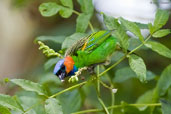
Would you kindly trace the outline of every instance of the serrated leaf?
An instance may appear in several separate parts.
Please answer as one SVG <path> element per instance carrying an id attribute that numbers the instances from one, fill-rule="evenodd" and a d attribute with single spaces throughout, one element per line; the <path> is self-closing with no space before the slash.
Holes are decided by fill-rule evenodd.
<path id="1" fill-rule="evenodd" d="M 45 109 L 47 114 L 63 114 L 62 109 L 62 107 L 58 100 L 54 98 L 50 98 L 46 100 L 45 103 Z"/>
<path id="2" fill-rule="evenodd" d="M 115 17 L 108 16 L 104 14 L 103 15 L 104 22 L 106 26 L 108 29 L 109 30 L 113 30 L 118 28 L 119 26 L 118 19 L 114 18 Z"/>
<path id="3" fill-rule="evenodd" d="M 163 37 L 171 33 L 171 30 L 169 29 L 164 29 L 156 31 L 154 34 L 152 34 L 153 37 L 158 38 Z"/>
<path id="4" fill-rule="evenodd" d="M 62 49 L 67 48 L 68 48 L 78 41 L 80 39 L 88 35 L 85 34 L 83 33 L 75 33 L 70 36 L 66 37 L 66 38 L 63 43 L 62 45 Z"/>
<path id="5" fill-rule="evenodd" d="M 163 99 L 160 100 L 160 101 L 162 105 L 161 108 L 162 106 L 162 114 L 170 114 L 171 110 L 171 103 Z"/>
<path id="6" fill-rule="evenodd" d="M 61 17 L 66 18 L 68 18 L 72 15 L 73 11 L 71 8 L 66 8 L 62 6 L 60 6 L 60 8 L 59 15 L 60 13 Z"/>
<path id="7" fill-rule="evenodd" d="M 21 87 L 27 91 L 33 91 L 39 94 L 39 95 L 43 95 L 47 96 L 47 92 L 44 90 L 43 86 L 37 83 L 32 82 L 32 81 L 21 79 L 13 79 L 10 81 L 16 84 Z"/>
<path id="8" fill-rule="evenodd" d="M 67 92 L 59 96 L 59 99 L 62 105 L 63 111 L 64 114 L 71 114 L 72 113 L 80 110 L 82 104 L 82 100 L 83 100 L 78 90 L 72 90 L 74 91 Z"/>
<path id="9" fill-rule="evenodd" d="M 84 33 L 86 30 L 88 26 L 89 21 L 91 16 L 87 14 L 83 13 L 82 13 L 77 17 L 76 24 L 76 32 Z"/>
<path id="10" fill-rule="evenodd" d="M 124 52 L 126 52 L 128 48 L 129 44 L 128 39 L 128 35 L 127 35 L 125 30 L 122 30 L 124 29 L 120 26 L 121 27 L 117 27 L 119 28 L 113 32 L 112 33 L 113 36 L 117 38 L 118 38 L 122 48 L 123 48 Z"/>
<path id="11" fill-rule="evenodd" d="M 93 3 L 92 5 L 92 0 L 77 0 L 78 2 L 81 6 L 81 11 L 84 13 L 92 15 L 94 10 Z"/>
<path id="12" fill-rule="evenodd" d="M 60 9 L 60 7 L 58 7 L 58 5 L 54 2 L 50 2 L 46 3 L 42 3 L 39 7 L 39 10 L 42 16 L 49 17 L 57 14 Z"/>
<path id="13" fill-rule="evenodd" d="M 44 68 L 46 71 L 49 70 L 52 66 L 56 66 L 54 65 L 61 59 L 59 58 L 53 58 L 49 59 L 46 63 L 45 61 Z"/>
<path id="14" fill-rule="evenodd" d="M 73 4 L 72 0 L 60 0 L 60 1 L 62 4 L 63 5 L 72 9 L 73 8 Z"/>
<path id="15" fill-rule="evenodd" d="M 150 48 L 154 51 L 161 55 L 166 57 L 171 58 L 171 50 L 167 48 L 167 47 L 160 43 L 151 41 L 149 41 L 144 45 L 149 48 Z"/>
<path id="16" fill-rule="evenodd" d="M 136 55 L 133 54 L 129 56 L 129 64 L 131 68 L 136 74 L 140 80 L 142 82 L 146 81 L 146 67 L 144 62 L 143 59 Z"/>
<path id="17" fill-rule="evenodd" d="M 120 18 L 118 19 L 122 22 L 120 23 L 123 24 L 127 29 L 129 31 L 136 35 L 142 42 L 144 41 L 144 37 L 143 37 L 139 28 L 134 22 L 131 22 L 122 18 Z"/>
<path id="18" fill-rule="evenodd" d="M 0 105 L 1 105 L 8 108 L 15 110 L 23 111 L 22 110 L 20 106 L 19 106 L 15 100 L 15 98 L 14 100 L 11 96 L 7 95 L 0 94 Z"/>
<path id="19" fill-rule="evenodd" d="M 0 105 L 0 114 L 11 114 L 11 113 L 8 108 L 4 107 L 5 106 Z"/>
<path id="20" fill-rule="evenodd" d="M 158 9 L 156 15 L 155 14 L 154 27 L 153 25 L 154 29 L 154 32 L 161 28 L 162 27 L 166 24 L 169 18 L 169 13 L 168 12 L 164 10 Z"/>
<path id="21" fill-rule="evenodd" d="M 158 94 L 161 96 L 163 96 L 171 85 L 171 65 L 170 65 L 166 67 L 162 73 L 160 79 L 158 81 L 157 86 Z"/>
<path id="22" fill-rule="evenodd" d="M 126 67 L 118 69 L 115 73 L 115 77 L 113 79 L 114 82 L 116 82 L 120 83 L 125 81 L 131 78 L 137 77 L 135 73 L 136 72 L 132 72 L 134 71 L 129 67 Z M 148 82 L 149 81 L 155 78 L 155 74 L 150 71 L 147 71 L 146 74 Z"/>

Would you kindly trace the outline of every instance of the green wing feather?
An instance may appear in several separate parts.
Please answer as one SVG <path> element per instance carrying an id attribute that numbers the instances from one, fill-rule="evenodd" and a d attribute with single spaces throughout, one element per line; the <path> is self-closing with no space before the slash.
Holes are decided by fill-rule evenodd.
<path id="1" fill-rule="evenodd" d="M 79 68 L 86 66 L 91 66 L 91 65 L 105 62 L 108 57 L 114 52 L 116 45 L 116 38 L 112 37 L 110 31 L 100 31 L 95 33 L 94 33 L 87 37 L 81 39 L 72 46 L 66 51 L 66 56 L 69 55 L 74 59 L 75 65 Z"/>
<path id="2" fill-rule="evenodd" d="M 107 38 L 110 36 L 110 31 L 105 31 L 106 30 L 102 31 L 99 31 L 92 34 L 87 37 L 85 37 L 79 40 L 68 49 L 67 50 L 65 54 L 65 56 L 72 55 L 77 55 L 77 51 L 81 50 L 84 51 L 88 52 L 89 53 L 91 52 L 104 42 L 106 39 Z"/>

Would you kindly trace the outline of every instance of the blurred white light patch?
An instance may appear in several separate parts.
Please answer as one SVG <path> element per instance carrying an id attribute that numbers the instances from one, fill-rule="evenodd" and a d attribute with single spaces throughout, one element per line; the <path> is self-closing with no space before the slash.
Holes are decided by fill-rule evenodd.
<path id="1" fill-rule="evenodd" d="M 112 92 L 115 93 L 116 93 L 118 89 L 112 89 Z"/>
<path id="2" fill-rule="evenodd" d="M 155 15 L 157 8 L 155 4 L 154 4 L 152 0 L 93 0 L 93 3 L 95 8 L 97 12 L 99 12 L 97 15 L 98 19 L 102 22 L 103 22 L 103 18 L 101 14 L 100 16 L 100 12 L 101 12 L 105 13 L 106 15 L 111 16 L 118 18 L 118 17 L 122 17 L 130 21 L 144 23 L 144 24 L 153 23 L 155 16 Z M 147 36 L 149 34 L 148 30 L 141 30 L 143 36 Z M 133 37 L 135 37 L 134 35 Z"/>
<path id="3" fill-rule="evenodd" d="M 146 23 L 153 22 L 155 17 L 155 13 L 157 8 L 155 4 L 151 2 L 153 1 L 151 0 L 93 0 L 93 2 L 95 9 L 99 12 L 103 12 L 107 15 L 115 17 L 119 17 L 121 16 L 126 19 L 130 21 L 140 22 L 142 23 Z"/>
<path id="4" fill-rule="evenodd" d="M 171 10 L 171 1 L 169 0 L 158 0 L 159 4 L 159 8 L 167 10 Z"/>

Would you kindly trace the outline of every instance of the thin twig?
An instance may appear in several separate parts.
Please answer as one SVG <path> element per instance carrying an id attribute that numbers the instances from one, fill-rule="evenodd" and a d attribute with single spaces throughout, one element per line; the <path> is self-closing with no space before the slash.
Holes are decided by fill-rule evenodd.
<path id="1" fill-rule="evenodd" d="M 71 90 L 81 86 L 87 83 L 87 81 L 80 83 L 70 87 L 59 92 L 49 97 L 49 98 L 53 98 L 61 94 L 63 94 L 63 93 Z"/>
<path id="2" fill-rule="evenodd" d="M 99 65 L 98 64 L 97 69 L 96 82 L 97 80 L 96 87 L 96 91 L 98 100 L 106 113 L 107 114 L 109 114 L 109 112 L 102 99 L 101 100 L 100 89 L 100 82 L 99 78 L 101 78 L 97 75 L 99 75 Z"/>
<path id="3" fill-rule="evenodd" d="M 105 110 L 103 109 L 89 109 L 91 110 L 86 110 L 73 113 L 71 114 L 80 114 L 94 112 L 101 112 Z M 149 107 L 154 106 L 161 106 L 161 103 L 156 103 L 152 104 L 129 104 L 125 106 L 134 106 L 138 107 L 147 106 L 151 106 Z M 124 107 L 121 105 L 115 105 L 113 106 L 107 107 L 107 109 L 111 109 L 120 108 Z"/>

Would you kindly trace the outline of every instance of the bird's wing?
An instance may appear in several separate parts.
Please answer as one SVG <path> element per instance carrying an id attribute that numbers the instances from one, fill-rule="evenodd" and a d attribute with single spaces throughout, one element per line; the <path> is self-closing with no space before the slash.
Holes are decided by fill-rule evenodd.
<path id="1" fill-rule="evenodd" d="M 65 54 L 65 56 L 69 55 L 73 55 L 77 54 L 77 52 L 78 50 L 85 51 L 89 53 L 93 51 L 95 49 L 109 37 L 111 33 L 110 31 L 100 31 L 96 32 L 92 34 L 87 37 L 85 37 L 79 40 L 68 49 L 67 50 Z"/>

